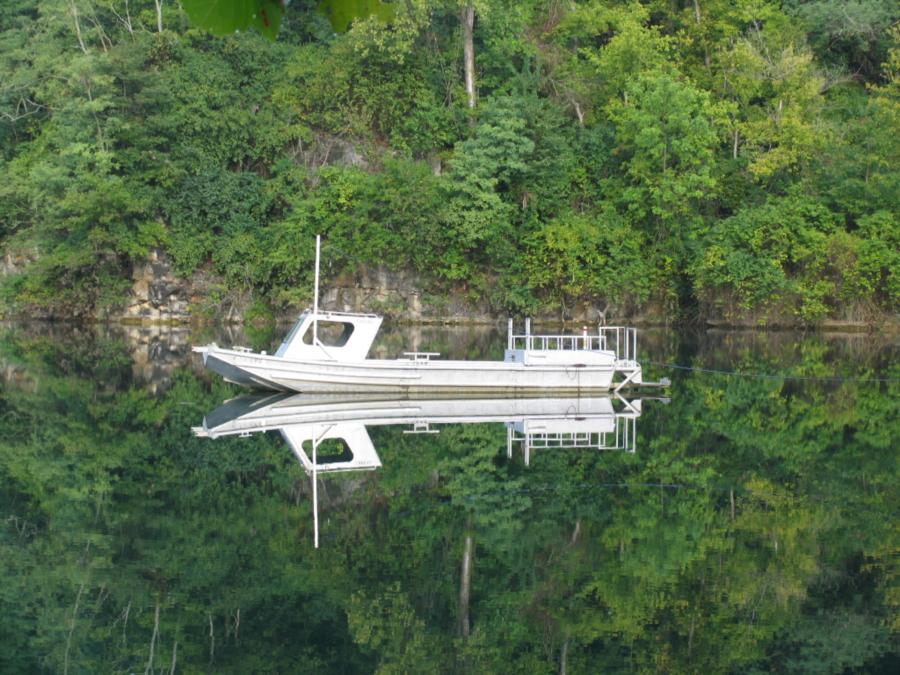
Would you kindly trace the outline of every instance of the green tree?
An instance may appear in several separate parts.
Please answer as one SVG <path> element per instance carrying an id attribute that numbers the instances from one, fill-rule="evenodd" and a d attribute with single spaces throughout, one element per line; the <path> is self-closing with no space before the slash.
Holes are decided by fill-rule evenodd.
<path id="1" fill-rule="evenodd" d="M 626 89 L 627 98 L 609 104 L 608 113 L 616 127 L 617 154 L 622 166 L 625 184 L 621 197 L 622 204 L 640 221 L 646 220 L 656 224 L 657 236 L 673 235 L 682 236 L 697 214 L 700 206 L 713 197 L 716 181 L 713 175 L 713 164 L 719 137 L 717 127 L 722 109 L 712 103 L 707 94 L 666 74 L 641 76 Z"/>

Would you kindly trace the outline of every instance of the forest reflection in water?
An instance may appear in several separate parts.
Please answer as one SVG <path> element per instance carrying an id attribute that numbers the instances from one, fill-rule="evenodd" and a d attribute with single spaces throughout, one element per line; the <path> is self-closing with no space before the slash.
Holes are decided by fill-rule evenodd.
<path id="1" fill-rule="evenodd" d="M 897 342 L 868 336 L 774 333 L 644 333 L 640 347 L 643 361 L 768 376 L 758 377 L 648 368 L 651 377 L 672 376 L 671 404 L 644 400 L 634 421 L 634 450 L 568 447 L 509 453 L 510 430 L 524 433 L 524 414 L 470 424 L 428 424 L 441 433 L 407 434 L 411 426 L 363 425 L 380 467 L 376 471 L 329 474 L 318 479 L 315 503 L 307 468 L 279 433 L 234 434 L 212 441 L 191 434 L 206 414 L 241 392 L 205 374 L 190 360 L 189 345 L 216 337 L 172 329 L 76 328 L 8 325 L 0 335 L 0 481 L 3 621 L 0 625 L 0 671 L 121 672 L 137 670 L 256 672 L 769 672 L 896 672 L 898 628 L 897 448 L 900 371 Z M 502 354 L 502 338 L 490 330 L 388 330 L 376 349 L 385 356 L 411 348 L 470 358 Z M 278 335 L 253 333 L 221 340 L 268 348 Z M 313 507 L 320 508 L 321 547 L 313 547 Z M 609 400 L 613 418 L 628 408 Z M 465 414 L 490 415 L 487 406 Z"/>
<path id="2" fill-rule="evenodd" d="M 387 395 L 314 395 L 269 393 L 243 395 L 230 400 L 204 416 L 202 426 L 192 429 L 198 437 L 213 438 L 278 431 L 292 450 L 312 482 L 314 535 L 314 546 L 319 547 L 318 478 L 327 474 L 375 470 L 382 465 L 369 434 L 369 427 L 404 426 L 404 434 L 437 434 L 441 431 L 432 425 L 504 424 L 506 431 L 506 460 L 512 460 L 514 448 L 520 449 L 525 466 L 529 465 L 534 450 L 621 450 L 634 453 L 636 447 L 635 424 L 642 407 L 642 399 L 628 399 L 616 392 L 606 396 L 565 397 L 470 398 L 438 397 L 391 397 Z"/>

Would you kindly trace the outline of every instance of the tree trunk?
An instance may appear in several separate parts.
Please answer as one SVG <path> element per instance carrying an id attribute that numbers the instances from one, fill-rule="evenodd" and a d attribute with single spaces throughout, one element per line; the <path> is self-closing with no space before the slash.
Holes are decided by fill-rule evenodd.
<path id="1" fill-rule="evenodd" d="M 162 12 L 162 6 L 163 0 L 154 0 L 155 7 L 156 11 L 157 23 L 157 27 L 158 33 L 161 33 L 163 29 Z"/>
<path id="2" fill-rule="evenodd" d="M 69 629 L 67 637 L 64 658 L 64 675 L 67 675 L 69 666 L 69 656 L 73 633 L 74 631 L 79 609 L 80 600 L 86 584 L 82 583 L 79 588 L 72 613 L 72 616 L 69 622 Z"/>
<path id="3" fill-rule="evenodd" d="M 125 0 L 124 4 L 125 6 L 125 17 L 122 21 L 132 38 L 134 34 L 133 26 L 130 14 L 129 0 Z"/>
<path id="4" fill-rule="evenodd" d="M 80 21 L 77 6 L 73 0 L 70 0 L 69 5 L 71 14 L 74 20 L 76 36 L 80 47 L 83 53 L 87 54 L 88 51 L 83 40 L 80 24 Z"/>
<path id="5" fill-rule="evenodd" d="M 471 534 L 466 533 L 461 571 L 460 588 L 460 626 L 462 637 L 468 637 L 470 633 L 469 608 L 473 545 L 473 538 Z"/>
<path id="6" fill-rule="evenodd" d="M 573 104 L 580 127 L 584 127 L 584 114 L 582 110 L 578 101 L 572 100 L 572 104 Z"/>
<path id="7" fill-rule="evenodd" d="M 211 612 L 208 612 L 209 632 L 210 641 L 209 658 L 209 663 L 212 664 L 214 659 L 215 642 L 214 631 L 214 624 L 212 614 Z"/>
<path id="8" fill-rule="evenodd" d="M 473 5 L 465 5 L 461 10 L 460 17 L 463 29 L 464 45 L 464 63 L 465 85 L 467 96 L 468 108 L 474 108 L 476 103 L 475 79 L 474 43 L 473 38 L 475 11 Z"/>
<path id="9" fill-rule="evenodd" d="M 155 646 L 159 633 L 159 629 L 160 609 L 159 600 L 157 600 L 154 616 L 154 627 L 150 643 L 148 661 L 145 667 L 145 675 L 151 675 L 155 670 L 154 662 L 155 660 Z"/>

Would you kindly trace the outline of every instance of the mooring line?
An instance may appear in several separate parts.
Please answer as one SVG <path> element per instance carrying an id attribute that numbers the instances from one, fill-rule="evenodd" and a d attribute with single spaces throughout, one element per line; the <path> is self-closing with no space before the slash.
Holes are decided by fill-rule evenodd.
<path id="1" fill-rule="evenodd" d="M 900 382 L 900 378 L 864 378 L 849 376 L 844 377 L 836 376 L 831 377 L 811 376 L 799 376 L 779 374 L 753 373 L 705 368 L 653 361 L 644 361 L 644 363 L 656 366 L 678 370 L 720 375 L 765 379 L 832 382 L 840 382 L 883 383 Z"/>

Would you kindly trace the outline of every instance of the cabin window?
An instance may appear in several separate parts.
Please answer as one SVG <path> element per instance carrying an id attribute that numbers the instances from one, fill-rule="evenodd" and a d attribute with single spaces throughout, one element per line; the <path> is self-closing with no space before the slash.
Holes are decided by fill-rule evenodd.
<path id="1" fill-rule="evenodd" d="M 338 438 L 329 438 L 319 442 L 316 449 L 316 465 L 323 465 L 342 462 L 348 462 L 353 459 L 353 455 L 348 445 L 344 439 Z M 311 460 L 313 453 L 312 440 L 304 440 L 302 446 L 304 451 Z"/>
<path id="2" fill-rule="evenodd" d="M 354 326 L 350 323 L 331 321 L 323 321 L 318 321 L 317 334 L 319 342 L 326 347 L 340 347 L 345 346 L 354 330 Z M 303 337 L 303 342 L 309 345 L 313 344 L 313 327 L 311 323 Z"/>

